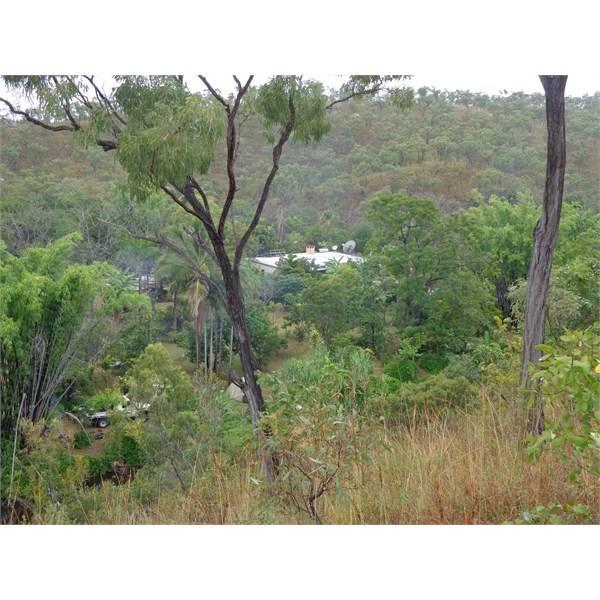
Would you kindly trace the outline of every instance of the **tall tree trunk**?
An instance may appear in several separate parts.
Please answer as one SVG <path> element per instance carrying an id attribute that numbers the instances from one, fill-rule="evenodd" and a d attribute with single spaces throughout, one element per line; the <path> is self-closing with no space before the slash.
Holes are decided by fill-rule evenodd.
<path id="1" fill-rule="evenodd" d="M 177 301 L 178 293 L 176 288 L 173 293 L 173 323 L 172 327 L 173 331 L 177 331 L 178 327 L 177 316 Z"/>
<path id="2" fill-rule="evenodd" d="M 256 375 L 258 368 L 250 342 L 245 314 L 245 310 L 239 272 L 232 267 L 223 244 L 213 244 L 216 252 L 223 279 L 226 292 L 226 307 L 231 323 L 233 334 L 237 342 L 238 351 L 244 375 L 243 381 L 231 372 L 230 377 L 243 391 L 247 401 L 253 425 L 258 438 L 263 471 L 268 482 L 272 483 L 276 480 L 277 464 L 275 456 L 265 449 L 265 439 L 269 433 L 260 423 L 261 415 L 266 409 L 262 392 L 257 380 Z"/>
<path id="3" fill-rule="evenodd" d="M 543 353 L 535 347 L 544 342 L 548 292 L 554 249 L 559 227 L 562 205 L 566 158 L 565 102 L 564 97 L 567 76 L 539 76 L 545 91 L 548 138 L 547 149 L 547 164 L 545 188 L 543 200 L 542 214 L 535 228 L 533 250 L 528 279 L 521 372 L 521 383 L 528 389 L 532 384 L 529 372 L 529 364 L 538 362 Z M 537 392 L 534 390 L 534 402 L 529 411 L 528 424 L 531 433 L 538 434 L 543 431 L 543 403 Z"/>
<path id="4" fill-rule="evenodd" d="M 215 315 L 213 310 L 211 317 L 210 326 L 210 335 L 209 358 L 209 367 L 211 372 L 215 371 L 214 370 L 214 353 L 213 349 L 214 335 L 214 319 Z"/>
<path id="5" fill-rule="evenodd" d="M 205 383 L 209 382 L 208 381 L 208 365 L 207 342 L 207 335 L 208 321 L 205 321 L 203 331 L 204 348 L 203 359 L 204 369 Z"/>
<path id="6" fill-rule="evenodd" d="M 219 373 L 221 368 L 223 347 L 223 320 L 220 314 L 219 316 L 218 323 L 218 334 L 216 352 L 216 361 L 215 372 Z"/>
<path id="7" fill-rule="evenodd" d="M 233 342 L 234 336 L 233 327 L 231 327 L 230 335 L 229 352 L 229 371 L 230 373 L 232 369 L 233 355 Z"/>

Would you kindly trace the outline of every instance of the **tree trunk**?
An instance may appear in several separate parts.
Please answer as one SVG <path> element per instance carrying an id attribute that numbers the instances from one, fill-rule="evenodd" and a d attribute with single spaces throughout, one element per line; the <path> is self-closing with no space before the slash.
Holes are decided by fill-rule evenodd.
<path id="1" fill-rule="evenodd" d="M 204 350 L 203 357 L 204 370 L 205 382 L 206 384 L 208 381 L 208 365 L 207 342 L 207 335 L 208 321 L 206 320 L 204 324 L 203 331 Z M 198 355 L 198 362 L 199 360 L 199 353 Z"/>
<path id="2" fill-rule="evenodd" d="M 214 334 L 214 319 L 215 315 L 213 310 L 211 315 L 210 326 L 210 333 L 209 356 L 209 368 L 211 372 L 214 372 L 214 354 L 213 350 Z"/>
<path id="3" fill-rule="evenodd" d="M 173 331 L 177 331 L 178 327 L 177 316 L 177 299 L 178 293 L 176 289 L 175 289 L 173 293 L 173 323 L 172 327 Z"/>
<path id="4" fill-rule="evenodd" d="M 233 334 L 237 342 L 238 351 L 244 375 L 243 381 L 232 373 L 229 374 L 233 381 L 241 387 L 247 400 L 253 425 L 258 438 L 263 469 L 267 481 L 271 483 L 275 481 L 277 469 L 275 456 L 271 453 L 264 449 L 264 442 L 269 432 L 263 428 L 260 422 L 261 415 L 266 409 L 262 392 L 257 380 L 256 375 L 258 368 L 250 342 L 245 314 L 243 296 L 239 274 L 231 265 L 229 258 L 223 245 L 213 243 L 223 278 L 226 295 L 226 307 L 231 323 Z"/>
<path id="5" fill-rule="evenodd" d="M 535 347 L 544 343 L 548 293 L 554 249 L 559 227 L 562 204 L 566 158 L 565 106 L 564 97 L 567 76 L 539 76 L 545 91 L 548 138 L 547 149 L 547 169 L 542 214 L 535 228 L 533 250 L 528 279 L 521 372 L 521 383 L 527 388 L 531 387 L 529 364 L 538 362 L 543 353 Z M 528 424 L 530 433 L 539 434 L 543 431 L 543 402 L 535 390 L 534 404 L 529 411 Z"/>
<path id="6" fill-rule="evenodd" d="M 233 327 L 231 327 L 230 335 L 229 352 L 229 371 L 230 373 L 232 369 L 233 355 L 233 340 L 234 336 Z"/>

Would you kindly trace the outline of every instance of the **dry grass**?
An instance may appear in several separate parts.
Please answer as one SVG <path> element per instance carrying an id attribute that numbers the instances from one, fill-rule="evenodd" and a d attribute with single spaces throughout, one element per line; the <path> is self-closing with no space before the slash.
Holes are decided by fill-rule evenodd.
<path id="1" fill-rule="evenodd" d="M 355 462 L 346 466 L 345 498 L 339 498 L 332 490 L 320 500 L 320 513 L 325 524 L 499 524 L 519 518 L 523 512 L 539 505 L 571 502 L 588 504 L 592 510 L 594 523 L 600 522 L 600 497 L 596 483 L 591 481 L 579 488 L 568 482 L 568 466 L 552 455 L 544 455 L 538 463 L 528 464 L 525 457 L 519 415 L 496 405 L 483 394 L 479 412 L 459 414 L 447 419 L 432 419 L 419 423 L 409 430 L 383 431 L 383 443 L 373 449 L 371 464 Z M 236 464 L 225 467 L 225 458 L 215 455 L 209 468 L 198 474 L 189 492 L 184 494 L 166 485 L 157 491 L 156 501 L 146 508 L 135 496 L 135 484 L 104 490 L 105 507 L 99 507 L 94 522 L 157 524 L 194 524 L 307 523 L 306 519 L 270 502 L 274 490 L 255 481 L 261 478 L 258 460 L 250 454 Z"/>
<path id="2" fill-rule="evenodd" d="M 519 518 L 525 510 L 552 503 L 565 504 L 569 501 L 588 504 L 592 510 L 596 523 L 600 518 L 598 486 L 592 481 L 579 488 L 568 482 L 568 466 L 553 455 L 543 455 L 539 463 L 527 464 L 522 441 L 523 432 L 518 420 L 505 411 L 501 413 L 484 396 L 482 409 L 476 414 L 462 413 L 449 420 L 431 420 L 409 431 L 388 432 L 386 441 L 390 450 L 376 457 L 374 468 L 369 470 L 367 481 L 352 494 L 352 511 L 342 516 L 344 522 L 391 524 L 497 524 Z M 339 514 L 335 522 L 341 522 Z"/>

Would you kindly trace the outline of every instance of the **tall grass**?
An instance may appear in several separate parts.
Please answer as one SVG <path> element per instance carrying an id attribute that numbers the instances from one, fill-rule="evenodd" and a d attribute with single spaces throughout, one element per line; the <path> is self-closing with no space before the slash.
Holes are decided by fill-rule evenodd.
<path id="1" fill-rule="evenodd" d="M 589 481 L 578 487 L 568 481 L 569 466 L 550 454 L 531 464 L 527 463 L 522 440 L 525 415 L 483 391 L 478 409 L 416 420 L 407 428 L 378 427 L 376 444 L 371 446 L 371 462 L 355 461 L 344 466 L 349 470 L 343 495 L 332 491 L 320 498 L 320 514 L 324 524 L 499 524 L 514 520 L 538 505 L 584 503 L 591 507 L 593 523 L 600 523 L 600 497 L 597 482 Z M 213 451 L 210 466 L 197 474 L 186 494 L 170 485 L 167 478 L 154 475 L 115 488 L 105 483 L 101 490 L 81 490 L 73 501 L 80 506 L 79 513 L 67 519 L 63 510 L 45 518 L 45 522 L 68 522 L 130 524 L 199 524 L 310 523 L 307 517 L 300 516 L 271 501 L 277 494 L 277 488 L 262 482 L 259 459 L 250 448 L 236 463 Z M 152 485 L 152 500 L 148 502 L 144 489 Z"/>

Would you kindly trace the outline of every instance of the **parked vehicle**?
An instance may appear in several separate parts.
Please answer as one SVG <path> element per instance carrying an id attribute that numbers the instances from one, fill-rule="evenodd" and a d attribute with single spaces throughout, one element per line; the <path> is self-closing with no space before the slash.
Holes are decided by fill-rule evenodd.
<path id="1" fill-rule="evenodd" d="M 115 410 L 119 412 L 125 412 L 127 417 L 133 419 L 137 418 L 142 412 L 145 416 L 151 406 L 147 403 L 132 403 L 130 399 L 127 396 L 123 395 L 124 405 L 120 404 L 115 407 L 110 405 L 107 410 L 101 410 L 96 412 L 89 416 L 89 418 L 93 426 L 101 428 L 104 428 L 108 426 L 110 421 L 110 413 Z"/>

